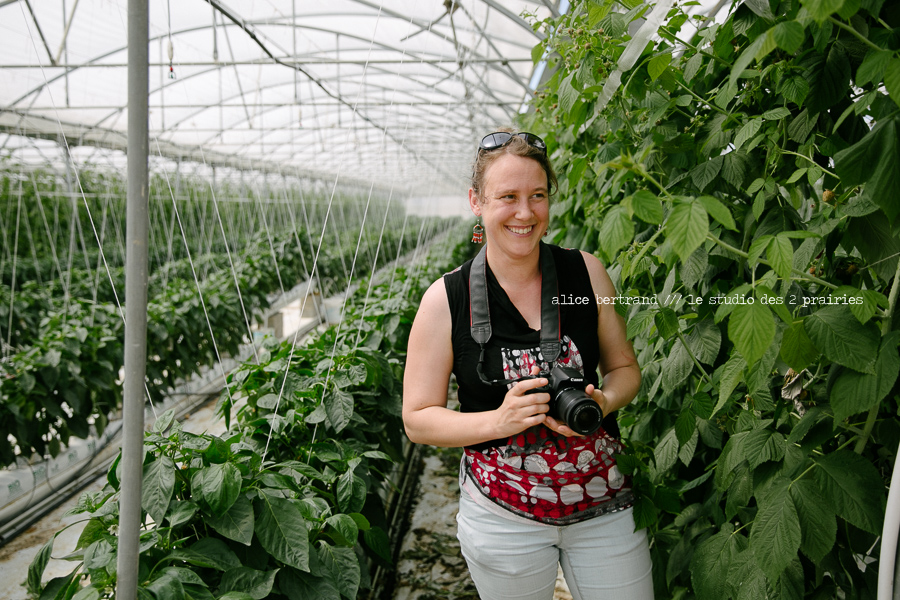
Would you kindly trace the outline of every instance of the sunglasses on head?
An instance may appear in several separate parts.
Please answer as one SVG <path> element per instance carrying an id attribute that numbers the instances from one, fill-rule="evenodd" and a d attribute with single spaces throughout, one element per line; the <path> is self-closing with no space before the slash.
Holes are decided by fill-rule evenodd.
<path id="1" fill-rule="evenodd" d="M 534 134 L 527 132 L 512 133 L 508 132 L 495 132 L 484 136 L 480 142 L 478 152 L 496 150 L 509 144 L 513 137 L 519 137 L 531 146 L 546 154 L 546 144 L 542 139 Z"/>

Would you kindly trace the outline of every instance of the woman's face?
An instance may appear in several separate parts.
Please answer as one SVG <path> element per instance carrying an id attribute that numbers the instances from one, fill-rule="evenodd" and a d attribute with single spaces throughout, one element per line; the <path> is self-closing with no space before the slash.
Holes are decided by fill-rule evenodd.
<path id="1" fill-rule="evenodd" d="M 509 154 L 503 154 L 489 166 L 485 174 L 483 189 L 480 195 L 476 195 L 473 190 L 469 190 L 470 206 L 476 216 L 482 216 L 488 244 L 514 258 L 527 256 L 537 249 L 540 241 L 549 224 L 549 193 L 546 173 L 536 160 Z"/>

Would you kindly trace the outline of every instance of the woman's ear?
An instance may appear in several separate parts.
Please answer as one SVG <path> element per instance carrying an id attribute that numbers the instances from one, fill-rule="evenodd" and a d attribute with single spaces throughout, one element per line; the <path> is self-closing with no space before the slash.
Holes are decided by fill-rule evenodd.
<path id="1" fill-rule="evenodd" d="M 477 194 L 471 187 L 468 191 L 468 196 L 469 204 L 470 208 L 475 216 L 481 216 L 481 206 Z"/>

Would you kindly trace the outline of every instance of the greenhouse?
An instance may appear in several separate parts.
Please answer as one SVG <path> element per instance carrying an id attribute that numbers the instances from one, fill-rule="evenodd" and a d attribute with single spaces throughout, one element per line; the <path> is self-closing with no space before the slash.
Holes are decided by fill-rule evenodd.
<path id="1" fill-rule="evenodd" d="M 602 581 L 618 598 L 709 599 L 900 599 L 900 487 L 893 485 L 900 439 L 900 199 L 900 3 L 889 0 L 335 0 L 324 4 L 295 0 L 0 0 L 0 560 L 1 600 L 473 599 L 494 594 L 472 541 L 489 533 L 464 524 L 477 509 L 520 527 L 572 532 L 627 515 L 628 529 L 585 570 L 560 540 L 548 564 L 510 577 L 527 587 L 540 570 L 551 579 L 533 598 L 595 598 L 593 579 L 644 569 L 642 594 Z M 647 556 L 603 571 L 628 535 Z M 509 335 L 505 307 L 540 357 Z M 512 425 L 501 420 L 518 402 L 533 411 Z"/>

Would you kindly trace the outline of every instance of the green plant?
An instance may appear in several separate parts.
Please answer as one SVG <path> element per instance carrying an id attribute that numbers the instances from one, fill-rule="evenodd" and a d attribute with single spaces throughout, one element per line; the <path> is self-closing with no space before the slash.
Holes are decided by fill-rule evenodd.
<path id="1" fill-rule="evenodd" d="M 228 387 L 219 404 L 230 430 L 223 437 L 186 433 L 168 411 L 145 436 L 139 581 L 139 597 L 158 600 L 193 598 L 240 600 L 267 598 L 350 600 L 368 585 L 369 564 L 390 565 L 391 555 L 381 494 L 391 485 L 389 464 L 402 457 L 402 424 L 400 420 L 400 385 L 403 350 L 416 299 L 436 275 L 434 258 L 429 269 L 410 275 L 402 267 L 360 290 L 348 300 L 346 323 L 329 327 L 300 346 L 267 340 L 257 361 L 246 362 L 228 376 Z M 108 487 L 101 493 L 84 495 L 74 512 L 89 515 L 75 552 L 66 557 L 79 563 L 70 575 L 42 583 L 42 576 L 54 547 L 51 539 L 30 566 L 26 584 L 33 597 L 88 600 L 112 597 L 115 584 L 120 475 L 117 458 L 108 472 Z M 442 258 L 452 254 L 441 245 L 433 255 Z"/>
<path id="2" fill-rule="evenodd" d="M 660 598 L 873 598 L 885 494 L 900 437 L 896 381 L 900 365 L 896 313 L 898 290 L 897 186 L 900 115 L 900 15 L 896 2 L 788 0 L 734 2 L 724 23 L 705 22 L 674 6 L 622 79 L 608 100 L 602 95 L 605 81 L 617 68 L 633 23 L 653 7 L 633 0 L 581 2 L 559 20 L 536 24 L 551 35 L 534 50 L 536 59 L 547 53 L 555 72 L 537 93 L 524 126 L 543 135 L 561 174 L 560 199 L 553 211 L 554 241 L 594 251 L 605 260 L 621 296 L 615 308 L 625 317 L 645 378 L 638 400 L 619 416 L 631 454 L 621 458 L 622 469 L 633 473 L 640 498 L 635 508 L 638 524 L 651 530 L 655 586 Z M 689 20 L 698 33 L 680 33 Z"/>

